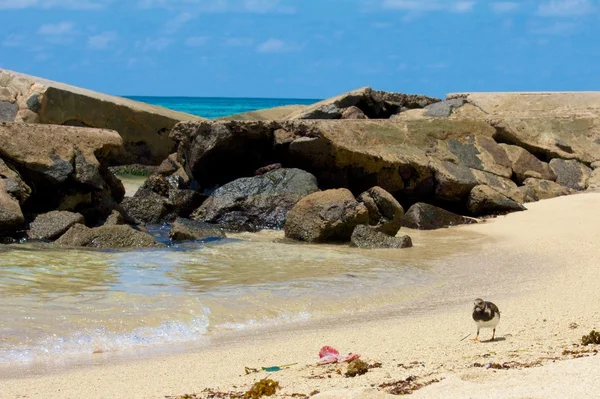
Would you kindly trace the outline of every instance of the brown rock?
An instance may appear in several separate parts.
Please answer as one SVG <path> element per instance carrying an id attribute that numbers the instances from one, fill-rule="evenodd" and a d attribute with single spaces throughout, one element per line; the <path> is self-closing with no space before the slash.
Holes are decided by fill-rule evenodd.
<path id="1" fill-rule="evenodd" d="M 369 214 L 369 225 L 375 227 L 376 230 L 391 236 L 395 236 L 401 226 L 401 221 L 404 214 L 404 210 L 400 203 L 390 194 L 380 187 L 376 186 L 361 194 L 357 199 L 367 207 Z"/>
<path id="2" fill-rule="evenodd" d="M 10 232 L 17 228 L 24 223 L 24 217 L 20 207 L 18 201 L 7 192 L 6 185 L 3 179 L 0 179 L 0 234 Z"/>
<path id="3" fill-rule="evenodd" d="M 63 234 L 75 224 L 83 224 L 85 221 L 83 216 L 78 213 L 63 211 L 54 211 L 39 215 L 38 215 L 30 225 L 28 236 L 33 239 L 54 240 Z"/>
<path id="4" fill-rule="evenodd" d="M 591 169 L 579 162 L 574 160 L 565 160 L 556 158 L 550 161 L 550 166 L 556 175 L 557 177 L 556 182 L 559 184 L 573 189 L 579 191 L 585 190 L 587 187 L 589 178 L 590 178 L 592 171 Z"/>
<path id="5" fill-rule="evenodd" d="M 412 247 L 412 241 L 410 237 L 406 235 L 401 237 L 390 236 L 390 235 L 378 231 L 370 226 L 364 225 L 358 225 L 354 230 L 351 237 L 351 246 L 365 249 L 382 248 L 388 248 L 399 249 Z"/>
<path id="6" fill-rule="evenodd" d="M 203 240 L 211 238 L 226 238 L 224 231 L 216 225 L 212 225 L 208 223 L 182 218 L 177 218 L 173 223 L 169 232 L 170 239 L 174 241 L 197 240 Z"/>
<path id="7" fill-rule="evenodd" d="M 525 184 L 518 189 L 522 191 L 524 198 L 524 202 L 534 202 L 540 200 L 553 198 L 566 195 L 572 194 L 574 190 L 559 184 L 553 181 L 534 178 L 528 178 L 522 183 Z"/>
<path id="8" fill-rule="evenodd" d="M 523 183 L 528 177 L 535 177 L 546 180 L 556 180 L 556 176 L 550 167 L 546 162 L 542 162 L 526 150 L 518 146 L 513 145 L 501 144 L 501 146 L 506 152 L 512 164 L 512 169 L 519 183 Z"/>
<path id="9" fill-rule="evenodd" d="M 365 206 L 357 201 L 348 189 L 335 189 L 311 194 L 303 198 L 288 213 L 285 224 L 285 236 L 296 240 L 314 242 L 349 241 L 355 226 L 368 223 L 368 212 Z"/>
<path id="10" fill-rule="evenodd" d="M 129 248 L 145 248 L 164 247 L 164 245 L 157 242 L 154 237 L 146 233 L 135 230 L 131 227 L 126 225 L 104 226 L 91 229 L 81 224 L 77 224 L 72 227 L 56 241 L 56 244 L 68 246 L 85 247 L 108 249 Z"/>
<path id="11" fill-rule="evenodd" d="M 477 223 L 477 220 L 459 215 L 429 204 L 423 203 L 417 203 L 411 206 L 402 219 L 402 226 L 413 229 L 426 230 L 431 230 L 466 224 L 470 224 Z"/>
<path id="12" fill-rule="evenodd" d="M 475 216 L 490 215 L 497 215 L 526 210 L 524 206 L 512 200 L 495 190 L 487 186 L 480 185 L 475 187 L 474 187 L 469 196 L 467 206 L 470 212 Z"/>
<path id="13" fill-rule="evenodd" d="M 355 106 L 351 106 L 343 110 L 341 117 L 341 119 L 368 119 L 361 109 Z"/>

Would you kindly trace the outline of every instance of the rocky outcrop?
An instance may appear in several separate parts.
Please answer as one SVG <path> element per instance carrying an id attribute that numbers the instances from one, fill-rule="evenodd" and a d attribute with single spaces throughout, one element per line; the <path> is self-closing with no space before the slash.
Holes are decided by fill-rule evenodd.
<path id="1" fill-rule="evenodd" d="M 459 108 L 465 104 L 466 100 L 462 98 L 455 98 L 434 103 L 427 106 L 425 108 L 424 116 L 432 117 L 437 118 L 445 117 L 446 118 L 450 116 L 454 110 Z"/>
<path id="2" fill-rule="evenodd" d="M 301 112 L 308 106 L 304 105 L 287 105 L 272 108 L 246 112 L 218 118 L 218 120 L 223 120 L 254 121 L 283 120 L 292 114 Z"/>
<path id="3" fill-rule="evenodd" d="M 382 248 L 394 248 L 396 249 L 412 247 L 412 241 L 410 237 L 406 235 L 401 237 L 390 236 L 390 235 L 378 231 L 372 227 L 365 225 L 359 225 L 354 230 L 351 236 L 351 246 L 365 249 Z"/>
<path id="4" fill-rule="evenodd" d="M 300 199 L 319 190 L 316 178 L 309 173 L 298 169 L 277 169 L 258 176 L 237 179 L 215 190 L 212 194 L 192 215 L 192 219 L 221 225 L 233 230 L 252 231 L 263 229 L 278 229 L 283 228 L 287 214 Z"/>
<path id="5" fill-rule="evenodd" d="M 407 228 L 423 230 L 431 230 L 466 224 L 478 223 L 476 219 L 465 217 L 426 203 L 416 203 L 409 208 L 402 220 L 402 226 Z"/>
<path id="6" fill-rule="evenodd" d="M 361 119 L 364 117 L 371 119 L 386 119 L 407 109 L 422 108 L 441 100 L 421 95 L 411 95 L 407 94 L 378 91 L 365 87 L 316 103 L 288 116 L 285 120 L 314 119 Z"/>
<path id="7" fill-rule="evenodd" d="M 64 211 L 52 211 L 44 214 L 38 215 L 30 225 L 28 233 L 29 238 L 33 239 L 48 240 L 52 240 L 59 237 L 76 224 L 82 224 L 86 223 L 82 214 Z"/>
<path id="8" fill-rule="evenodd" d="M 471 192 L 468 199 L 467 206 L 469 210 L 474 216 L 493 215 L 500 215 L 518 211 L 527 210 L 524 206 L 514 201 L 497 191 L 487 186 L 475 186 Z"/>
<path id="9" fill-rule="evenodd" d="M 523 194 L 524 198 L 524 202 L 534 202 L 545 199 L 549 199 L 574 193 L 575 190 L 561 185 L 553 181 L 533 178 L 528 178 L 523 182 L 523 186 L 519 187 Z"/>
<path id="10" fill-rule="evenodd" d="M 311 242 L 346 242 L 350 240 L 352 233 L 357 225 L 368 223 L 369 218 L 367 209 L 364 204 L 357 202 L 351 192 L 346 189 L 337 189 L 313 193 L 301 199 L 288 213 L 285 224 L 285 236 L 295 240 Z"/>
<path id="11" fill-rule="evenodd" d="M 0 121 L 37 123 L 102 128 L 116 131 L 122 136 L 122 146 L 119 151 L 112 154 L 112 161 L 120 163 L 159 163 L 170 153 L 174 144 L 168 137 L 169 131 L 177 122 L 185 120 L 201 120 L 201 118 L 120 97 L 111 96 L 35 77 L 0 69 Z"/>
<path id="12" fill-rule="evenodd" d="M 375 230 L 386 234 L 392 236 L 396 235 L 401 226 L 404 210 L 400 203 L 389 193 L 380 187 L 376 186 L 361 194 L 357 199 L 367 207 L 369 214 L 369 223 Z"/>
<path id="13" fill-rule="evenodd" d="M 556 182 L 563 186 L 571 188 L 578 191 L 586 190 L 592 170 L 578 161 L 572 160 L 554 159 L 550 162 L 550 166 L 557 177 Z"/>
<path id="14" fill-rule="evenodd" d="M 182 218 L 177 218 L 172 224 L 169 233 L 169 238 L 173 241 L 200 240 L 226 238 L 225 232 L 217 226 L 208 223 Z"/>
<path id="15" fill-rule="evenodd" d="M 0 173 L 10 193 L 20 202 L 23 212 L 34 215 L 54 210 L 74 211 L 83 214 L 89 224 L 101 223 L 123 198 L 124 189 L 120 181 L 107 169 L 106 160 L 114 151 L 118 151 L 123 141 L 116 131 L 54 125 L 22 124 L 2 122 L 0 126 L 0 156 L 3 160 L 0 164 Z"/>
<path id="16" fill-rule="evenodd" d="M 0 237 L 6 234 L 12 233 L 17 228 L 24 223 L 24 216 L 17 200 L 8 192 L 4 179 L 0 179 Z"/>
<path id="17" fill-rule="evenodd" d="M 600 190 L 600 168 L 596 168 L 592 172 L 588 181 L 588 190 Z"/>
<path id="18" fill-rule="evenodd" d="M 86 247 L 103 249 L 132 248 L 149 248 L 164 247 L 164 244 L 157 242 L 155 238 L 149 234 L 134 229 L 130 226 L 125 225 L 105 226 L 94 228 L 89 228 L 81 224 L 77 224 L 72 227 L 54 243 L 60 245 L 76 247 Z"/>
<path id="19" fill-rule="evenodd" d="M 556 175 L 548 163 L 541 161 L 526 150 L 515 145 L 501 144 L 501 146 L 506 152 L 511 162 L 513 172 L 518 182 L 522 183 L 529 178 L 534 178 L 555 181 L 557 177 Z"/>

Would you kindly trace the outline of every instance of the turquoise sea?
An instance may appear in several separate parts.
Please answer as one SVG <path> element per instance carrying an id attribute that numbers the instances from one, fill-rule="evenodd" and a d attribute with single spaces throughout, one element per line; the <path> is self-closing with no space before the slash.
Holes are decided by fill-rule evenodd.
<path id="1" fill-rule="evenodd" d="M 251 111 L 287 105 L 309 105 L 319 101 L 319 99 L 302 99 L 280 98 L 234 98 L 212 97 L 160 97 L 138 96 L 125 96 L 130 99 L 143 102 L 210 119 Z"/>

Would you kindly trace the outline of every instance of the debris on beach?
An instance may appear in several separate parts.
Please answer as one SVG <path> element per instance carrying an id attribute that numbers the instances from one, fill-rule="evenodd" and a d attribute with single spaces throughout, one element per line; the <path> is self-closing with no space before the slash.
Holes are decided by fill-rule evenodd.
<path id="1" fill-rule="evenodd" d="M 423 377 L 410 376 L 405 379 L 379 385 L 379 388 L 386 390 L 389 394 L 396 395 L 409 395 L 416 391 L 434 383 L 441 381 L 441 379 L 437 379 L 435 378 L 430 380 L 420 381 Z"/>
<path id="2" fill-rule="evenodd" d="M 274 380 L 270 379 L 264 379 L 255 383 L 250 390 L 245 393 L 242 398 L 245 399 L 259 399 L 265 396 L 272 396 L 276 394 L 277 390 L 281 388 L 278 382 Z"/>
<path id="3" fill-rule="evenodd" d="M 348 365 L 347 372 L 346 370 L 345 376 L 348 377 L 357 377 L 355 376 L 366 374 L 369 370 L 369 365 L 365 362 L 359 359 L 353 359 Z"/>
<path id="4" fill-rule="evenodd" d="M 409 369 L 411 369 L 419 367 L 425 367 L 425 363 L 417 361 L 414 361 L 408 364 L 400 363 L 397 366 L 402 368 L 406 370 Z"/>
<path id="5" fill-rule="evenodd" d="M 350 362 L 354 360 L 359 358 L 361 356 L 358 354 L 354 354 L 350 353 L 346 355 L 341 355 L 338 350 L 330 346 L 323 346 L 319 352 L 319 356 L 320 360 L 316 364 L 322 365 L 334 363 Z"/>
<path id="6" fill-rule="evenodd" d="M 574 350 L 568 349 L 564 349 L 562 353 L 563 356 L 572 356 L 572 358 L 579 358 L 591 356 L 594 356 L 598 354 L 598 350 L 596 349 L 579 349 L 581 350 L 573 349 Z"/>
<path id="7" fill-rule="evenodd" d="M 600 332 L 595 332 L 597 331 L 593 330 L 587 335 L 582 336 L 581 341 L 582 345 L 586 346 L 589 345 L 595 344 L 596 345 L 600 345 Z"/>
<path id="8" fill-rule="evenodd" d="M 499 370 L 517 369 L 537 367 L 543 365 L 541 360 L 536 361 L 527 363 L 523 363 L 512 361 L 501 363 L 484 363 L 486 364 L 478 363 L 474 363 L 472 367 L 477 367 L 481 368 Z"/>

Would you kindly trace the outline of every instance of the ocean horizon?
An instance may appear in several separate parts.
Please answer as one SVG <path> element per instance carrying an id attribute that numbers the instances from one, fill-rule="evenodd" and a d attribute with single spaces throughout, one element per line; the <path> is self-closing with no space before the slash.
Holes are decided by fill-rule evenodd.
<path id="1" fill-rule="evenodd" d="M 174 96 L 122 96 L 130 99 L 202 117 L 209 119 L 213 119 L 251 111 L 289 105 L 310 105 L 322 100 L 320 99 L 278 98 L 242 97 L 196 97 Z"/>

